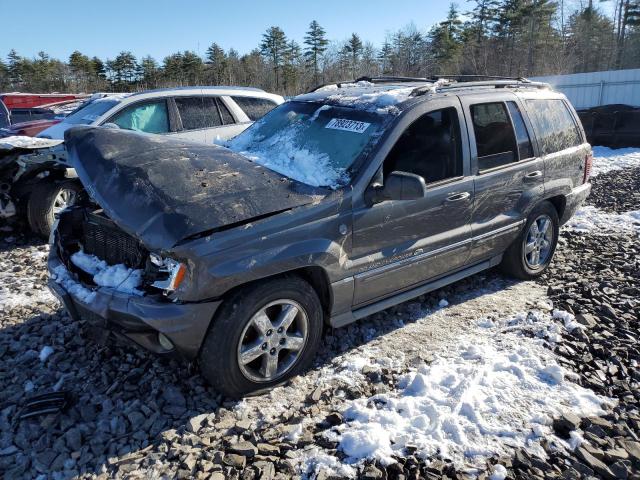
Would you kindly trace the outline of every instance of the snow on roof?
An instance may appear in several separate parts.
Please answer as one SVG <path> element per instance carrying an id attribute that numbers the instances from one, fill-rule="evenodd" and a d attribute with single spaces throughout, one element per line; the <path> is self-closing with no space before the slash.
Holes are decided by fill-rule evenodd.
<path id="1" fill-rule="evenodd" d="M 381 113 L 398 113 L 397 106 L 408 100 L 416 87 L 425 85 L 425 83 L 404 85 L 388 84 L 376 84 L 366 81 L 360 81 L 353 83 L 346 83 L 326 85 L 313 92 L 295 97 L 295 100 L 325 102 L 333 105 L 353 108 Z"/>

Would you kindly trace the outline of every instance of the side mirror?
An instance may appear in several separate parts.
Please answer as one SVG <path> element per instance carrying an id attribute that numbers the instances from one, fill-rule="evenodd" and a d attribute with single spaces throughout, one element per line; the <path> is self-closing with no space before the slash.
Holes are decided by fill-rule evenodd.
<path id="1" fill-rule="evenodd" d="M 378 186 L 372 185 L 369 189 L 367 202 L 372 205 L 378 203 L 388 200 L 413 200 L 426 197 L 426 186 L 424 180 L 421 176 L 407 172 L 397 171 L 393 171 L 385 178 L 383 186 Z"/>

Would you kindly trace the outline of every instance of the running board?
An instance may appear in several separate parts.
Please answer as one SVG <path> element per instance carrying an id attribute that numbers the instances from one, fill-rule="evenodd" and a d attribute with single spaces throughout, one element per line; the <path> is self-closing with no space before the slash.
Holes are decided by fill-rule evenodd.
<path id="1" fill-rule="evenodd" d="M 439 279 L 422 285 L 349 312 L 344 313 L 330 318 L 329 323 L 333 328 L 339 328 L 347 325 L 365 317 L 438 289 L 480 272 L 498 265 L 502 259 L 502 254 Z"/>

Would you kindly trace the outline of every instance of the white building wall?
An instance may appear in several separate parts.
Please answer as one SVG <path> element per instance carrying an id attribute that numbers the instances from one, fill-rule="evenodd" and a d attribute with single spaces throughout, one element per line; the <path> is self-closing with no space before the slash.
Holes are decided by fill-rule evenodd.
<path id="1" fill-rule="evenodd" d="M 553 76 L 531 77 L 531 79 L 548 83 L 555 89 L 565 94 L 572 103 L 576 109 L 583 109 L 601 105 L 616 104 L 623 104 L 635 106 L 640 106 L 640 69 L 630 69 L 628 70 L 618 70 Z"/>

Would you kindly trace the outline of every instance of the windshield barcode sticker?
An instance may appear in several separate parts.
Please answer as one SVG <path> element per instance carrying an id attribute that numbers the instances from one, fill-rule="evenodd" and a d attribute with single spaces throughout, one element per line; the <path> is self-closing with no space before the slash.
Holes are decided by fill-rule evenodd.
<path id="1" fill-rule="evenodd" d="M 362 134 L 370 125 L 370 123 L 352 120 L 336 118 L 332 118 L 327 124 L 324 128 L 333 129 L 347 131 Z"/>

